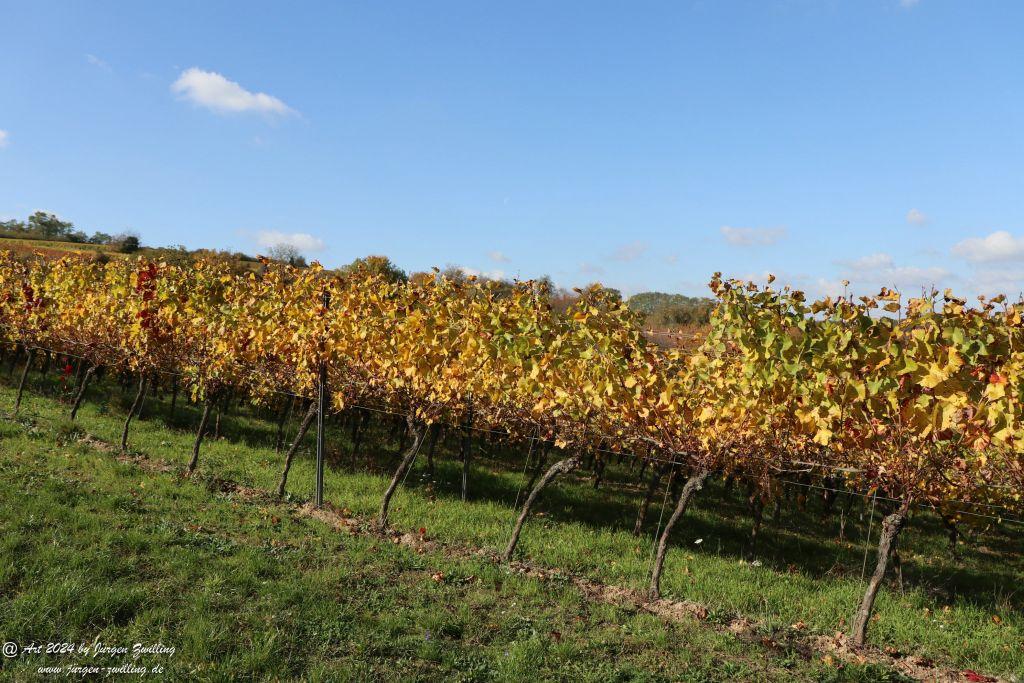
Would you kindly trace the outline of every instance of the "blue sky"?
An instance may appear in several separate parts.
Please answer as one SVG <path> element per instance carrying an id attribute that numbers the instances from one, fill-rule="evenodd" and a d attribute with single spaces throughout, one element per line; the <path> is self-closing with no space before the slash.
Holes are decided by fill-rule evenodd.
<path id="1" fill-rule="evenodd" d="M 23 217 L 35 209 L 51 210 L 88 231 L 136 230 L 146 243 L 258 250 L 274 240 L 291 240 L 330 267 L 367 254 L 385 254 L 409 271 L 450 264 L 509 277 L 549 275 L 567 287 L 597 280 L 631 293 L 651 289 L 700 294 L 713 270 L 745 278 L 771 273 L 814 294 L 834 292 L 847 277 L 859 293 L 892 284 L 914 294 L 929 283 L 970 294 L 1024 289 L 1024 4 L 1015 0 L 709 0 L 656 3 L 546 2 L 484 3 L 3 2 L 4 57 L 0 62 L 0 217 Z"/>

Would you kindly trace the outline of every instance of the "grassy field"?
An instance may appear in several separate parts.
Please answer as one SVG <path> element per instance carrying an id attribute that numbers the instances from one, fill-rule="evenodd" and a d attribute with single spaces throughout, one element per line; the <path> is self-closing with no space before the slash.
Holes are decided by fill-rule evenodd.
<path id="1" fill-rule="evenodd" d="M 46 240 L 4 236 L 0 236 L 0 249 L 9 248 L 24 248 L 29 249 L 36 247 L 43 249 L 58 249 L 63 251 L 82 252 L 96 252 L 119 253 L 116 248 L 106 245 L 81 242 L 72 242 L 64 240 Z"/>
<path id="2" fill-rule="evenodd" d="M 95 244 L 54 240 L 42 240 L 0 236 L 0 251 L 10 251 L 15 254 L 27 256 L 39 253 L 52 258 L 58 258 L 66 256 L 103 255 L 111 259 L 120 259 L 145 257 L 156 260 L 167 258 L 169 254 L 175 257 L 181 256 L 176 250 L 143 247 L 130 254 L 122 253 L 116 245 Z M 245 270 L 255 270 L 259 268 L 260 263 L 250 260 L 233 260 L 236 266 Z"/>
<path id="3" fill-rule="evenodd" d="M 16 254 L 30 255 L 37 253 L 41 253 L 49 257 L 59 257 L 67 255 L 84 254 L 105 254 L 112 258 L 123 258 L 127 255 L 121 253 L 113 246 L 91 244 L 52 240 L 44 240 L 4 237 L 0 239 L 0 251 L 10 251 Z"/>
<path id="4" fill-rule="evenodd" d="M 845 665 L 773 645 L 758 647 L 713 627 L 741 615 L 752 621 L 765 640 L 789 631 L 830 634 L 843 629 L 859 598 L 869 511 L 858 498 L 849 510 L 841 543 L 838 515 L 823 520 L 816 500 L 802 513 L 787 503 L 777 523 L 766 522 L 755 563 L 741 561 L 751 525 L 740 495 L 712 485 L 680 527 L 666 564 L 664 593 L 704 603 L 710 612 L 706 620 L 669 623 L 645 612 L 594 602 L 568 582 L 544 581 L 509 572 L 485 558 L 441 552 L 418 552 L 371 537 L 346 535 L 294 514 L 295 505 L 243 497 L 182 479 L 173 471 L 147 471 L 79 441 L 85 431 L 106 442 L 117 442 L 127 396 L 114 386 L 95 387 L 74 428 L 65 421 L 57 383 L 33 376 L 21 419 L 1 423 L 0 501 L 3 505 L 0 634 L 4 641 L 162 642 L 177 647 L 174 657 L 147 657 L 182 678 L 363 679 L 393 671 L 400 678 L 487 680 L 759 680 L 898 680 L 896 673 L 874 665 Z M 934 660 L 946 666 L 1012 677 L 1024 673 L 1024 597 L 1020 593 L 1024 556 L 1021 529 L 1006 526 L 968 535 L 957 562 L 950 557 L 944 530 L 931 515 L 918 514 L 902 543 L 904 591 L 890 584 L 880 597 L 870 639 L 877 645 Z M 641 493 L 624 466 L 616 466 L 597 491 L 585 481 L 563 481 L 543 494 L 539 514 L 527 525 L 519 553 L 538 565 L 625 587 L 645 586 L 660 497 L 639 540 L 630 533 Z M 500 549 L 510 534 L 515 500 L 523 495 L 523 454 L 480 442 L 467 503 L 458 499 L 459 465 L 443 457 L 430 481 L 420 462 L 392 503 L 392 525 L 456 546 Z M 272 451 L 274 425 L 254 414 L 226 416 L 221 437 L 204 448 L 200 471 L 264 490 L 275 486 L 282 457 Z M 330 502 L 365 517 L 375 512 L 397 447 L 381 424 L 352 465 L 348 432 L 334 424 L 328 437 L 333 459 L 325 481 Z M 180 468 L 188 459 L 197 411 L 187 406 L 169 416 L 166 402 L 150 398 L 132 433 L 132 449 Z M 312 462 L 307 448 L 294 467 L 289 488 L 299 500 L 312 490 Z M 3 663 L 4 673 L 28 675 L 48 659 L 29 654 Z M 14 392 L 1 389 L 0 410 L 8 410 Z"/>

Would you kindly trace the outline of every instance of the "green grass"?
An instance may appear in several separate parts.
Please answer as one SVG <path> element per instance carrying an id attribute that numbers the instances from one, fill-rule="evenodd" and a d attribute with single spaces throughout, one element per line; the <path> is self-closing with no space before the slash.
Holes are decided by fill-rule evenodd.
<path id="1" fill-rule="evenodd" d="M 118 253 L 116 247 L 105 245 L 57 240 L 51 240 L 0 236 L 0 249 L 19 247 L 27 249 L 51 249 L 74 252 L 97 252 Z"/>
<path id="2" fill-rule="evenodd" d="M 31 375 L 36 390 L 25 397 L 23 422 L 4 424 L 0 445 L 4 551 L 0 595 L 8 607 L 0 615 L 0 635 L 6 640 L 84 639 L 162 641 L 180 648 L 172 664 L 183 677 L 314 678 L 367 678 L 394 671 L 399 678 L 540 679 L 875 680 L 888 673 L 877 669 L 827 667 L 818 660 L 752 647 L 703 624 L 667 624 L 649 615 L 586 601 L 573 587 L 513 575 L 485 560 L 426 555 L 366 538 L 343 536 L 287 514 L 286 506 L 242 502 L 167 474 L 148 473 L 75 442 L 52 381 L 40 397 L 38 374 Z M 810 632 L 832 634 L 852 614 L 863 587 L 860 577 L 868 519 L 860 501 L 851 508 L 844 543 L 839 543 L 837 519 L 820 520 L 815 501 L 804 513 L 787 504 L 777 525 L 766 519 L 758 553 L 759 567 L 739 562 L 751 526 L 739 494 L 714 485 L 681 524 L 665 566 L 664 593 L 708 604 L 712 623 L 742 615 L 756 621 L 766 636 L 802 621 Z M 950 558 L 943 529 L 931 515 L 915 516 L 902 544 L 904 593 L 889 584 L 879 598 L 871 642 L 956 667 L 1009 676 L 1024 673 L 1024 620 L 1021 616 L 1024 556 L 1020 531 L 1001 526 L 969 537 L 958 563 Z M 540 512 L 526 527 L 519 551 L 534 563 L 629 587 L 645 586 L 661 495 L 641 539 L 630 534 L 640 493 L 625 466 L 614 466 L 599 491 L 585 482 L 561 481 L 541 496 Z M 459 464 L 442 457 L 433 481 L 426 480 L 422 459 L 392 503 L 391 524 L 405 531 L 426 527 L 428 536 L 452 544 L 500 549 L 507 540 L 524 480 L 522 454 L 497 443 L 478 443 L 468 503 L 458 499 Z M 374 513 L 396 457 L 382 425 L 369 436 L 353 470 L 347 429 L 331 424 L 327 499 L 364 517 Z M 267 490 L 276 484 L 281 457 L 272 451 L 274 425 L 250 413 L 225 419 L 223 438 L 204 445 L 201 471 Z M 180 466 L 187 462 L 197 415 L 191 405 L 168 417 L 165 403 L 151 399 L 131 435 L 133 449 Z M 111 443 L 118 439 L 126 397 L 115 387 L 97 386 L 81 412 L 79 427 Z M 300 499 L 312 492 L 313 468 L 308 443 L 291 474 L 289 490 Z M 40 662 L 21 659 L 3 665 L 24 672 Z M 0 389 L 0 410 L 10 405 L 13 391 Z M 438 570 L 448 578 L 439 584 L 429 577 Z"/>

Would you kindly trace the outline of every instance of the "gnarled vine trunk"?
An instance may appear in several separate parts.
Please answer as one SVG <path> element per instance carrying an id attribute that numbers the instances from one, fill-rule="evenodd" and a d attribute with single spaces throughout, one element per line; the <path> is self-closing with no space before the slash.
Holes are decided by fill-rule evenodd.
<path id="1" fill-rule="evenodd" d="M 388 511 L 391 499 L 400 483 L 411 466 L 420 448 L 427 426 L 410 415 L 407 419 L 408 430 L 413 440 L 405 452 L 383 497 L 377 521 L 378 528 L 383 529 L 387 526 Z"/>
<path id="2" fill-rule="evenodd" d="M 435 470 L 434 457 L 441 428 L 441 423 L 436 423 L 431 426 L 428 440 L 429 442 L 427 450 L 427 470 L 429 480 L 433 481 L 435 474 Z"/>
<path id="3" fill-rule="evenodd" d="M 204 407 L 193 448 L 192 455 L 187 467 L 187 475 L 191 475 L 197 467 L 201 446 L 207 427 L 213 402 L 212 398 L 208 397 L 204 404 Z"/>
<path id="4" fill-rule="evenodd" d="M 286 402 L 281 411 L 277 423 L 277 428 L 275 444 L 275 452 L 280 454 L 284 441 L 284 429 L 292 410 L 292 406 L 294 402 L 294 398 L 290 398 Z"/>
<path id="5" fill-rule="evenodd" d="M 34 350 L 30 348 L 26 349 L 27 357 L 25 365 L 20 378 L 13 412 L 14 416 L 18 413 L 22 399 L 28 373 L 34 358 Z"/>
<path id="6" fill-rule="evenodd" d="M 959 562 L 958 546 L 959 536 L 959 527 L 955 518 L 947 515 L 942 515 L 942 522 L 948 533 L 949 544 L 952 560 Z"/>
<path id="7" fill-rule="evenodd" d="M 649 593 L 650 600 L 656 600 L 660 598 L 660 582 L 670 534 L 675 525 L 685 512 L 692 498 L 703 486 L 710 472 L 703 468 L 690 477 L 683 488 L 678 501 L 672 514 L 661 534 L 651 578 Z"/>
<path id="8" fill-rule="evenodd" d="M 533 471 L 527 485 L 526 483 L 526 488 L 532 490 L 537 479 L 544 470 L 551 448 L 550 442 L 545 442 L 544 446 L 537 464 Z"/>
<path id="9" fill-rule="evenodd" d="M 278 497 L 284 497 L 287 482 L 287 478 L 294 458 L 314 419 L 317 415 L 318 407 L 316 402 L 311 402 L 300 426 L 296 436 L 286 455 L 285 461 L 278 487 L 277 493 Z"/>
<path id="10" fill-rule="evenodd" d="M 885 517 L 879 542 L 876 567 L 869 581 L 868 586 L 852 624 L 851 633 L 851 639 L 854 647 L 861 647 L 865 644 L 868 626 L 879 589 L 883 580 L 899 534 L 905 525 L 907 520 L 908 504 L 905 503 L 895 512 Z"/>
<path id="11" fill-rule="evenodd" d="M 468 477 L 470 460 L 472 443 L 472 435 L 473 413 L 472 402 L 468 407 L 460 448 L 460 456 L 462 464 L 461 497 L 463 501 L 467 501 L 468 489 Z"/>
<path id="12" fill-rule="evenodd" d="M 74 421 L 76 419 L 77 413 L 81 405 L 89 382 L 96 370 L 96 365 L 90 365 L 86 370 L 81 380 L 80 386 L 73 404 L 70 414 L 70 420 Z"/>
<path id="13" fill-rule="evenodd" d="M 764 502 L 759 492 L 755 492 L 748 500 L 750 510 L 753 522 L 748 544 L 747 553 L 751 558 L 754 556 L 758 537 L 763 521 Z"/>
<path id="14" fill-rule="evenodd" d="M 535 501 L 541 491 L 553 480 L 559 475 L 570 472 L 578 467 L 581 461 L 578 455 L 558 461 L 552 465 L 532 490 L 525 502 L 517 520 L 510 539 L 502 555 L 502 560 L 506 562 L 510 561 L 516 547 L 524 524 Z"/>
<path id="15" fill-rule="evenodd" d="M 140 409 L 148 384 L 148 378 L 144 372 L 140 377 L 140 381 L 138 391 L 134 400 L 126 417 L 122 433 L 121 442 L 121 452 L 127 452 L 128 438 L 129 430 L 131 422 L 136 413 Z"/>
<path id="16" fill-rule="evenodd" d="M 650 481 L 643 501 L 639 509 L 633 532 L 633 536 L 639 536 L 646 518 L 650 505 L 659 484 L 667 469 L 668 465 L 663 465 L 653 469 Z"/>
<path id="17" fill-rule="evenodd" d="M 170 418 L 173 422 L 176 412 L 176 406 L 179 390 L 179 381 L 177 376 L 174 376 L 172 383 L 172 391 L 170 407 Z"/>

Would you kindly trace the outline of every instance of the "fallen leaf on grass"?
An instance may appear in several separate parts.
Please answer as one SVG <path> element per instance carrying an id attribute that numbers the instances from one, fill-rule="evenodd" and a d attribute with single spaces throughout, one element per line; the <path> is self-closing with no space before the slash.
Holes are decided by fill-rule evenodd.
<path id="1" fill-rule="evenodd" d="M 964 670 L 963 674 L 967 680 L 973 683 L 994 683 L 997 679 L 980 674 L 972 670 Z"/>

